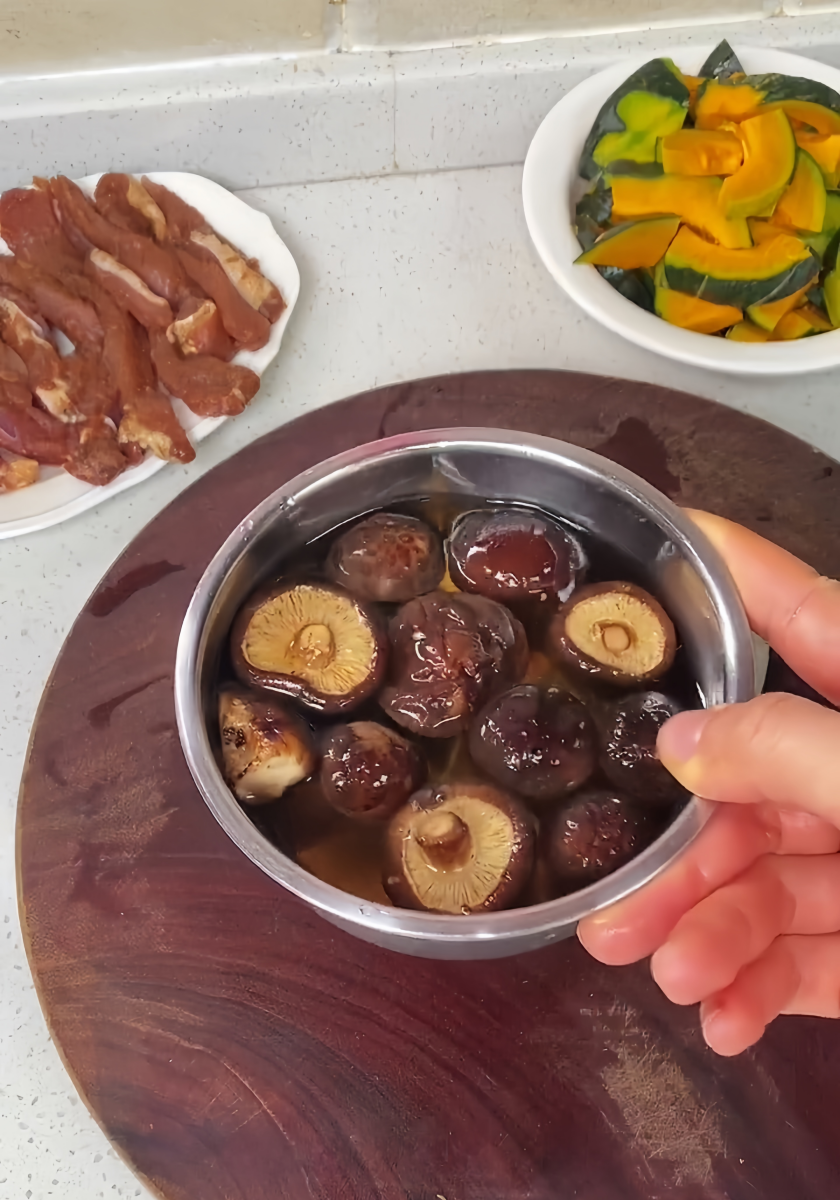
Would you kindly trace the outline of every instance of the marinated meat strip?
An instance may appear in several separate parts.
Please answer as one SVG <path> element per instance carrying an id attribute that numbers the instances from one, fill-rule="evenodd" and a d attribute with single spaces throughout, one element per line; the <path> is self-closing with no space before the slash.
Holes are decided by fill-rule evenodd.
<path id="1" fill-rule="evenodd" d="M 28 375 L 25 363 L 15 351 L 4 342 L 0 341 L 0 387 L 6 403 L 14 407 L 29 408 L 32 403 L 32 395 L 28 380 Z"/>
<path id="2" fill-rule="evenodd" d="M 10 190 L 0 195 L 0 233 L 14 255 L 23 262 L 40 267 L 58 276 L 68 270 L 81 270 L 82 256 L 73 246 L 62 229 L 55 214 L 52 197 L 46 185 L 31 188 Z"/>
<path id="3" fill-rule="evenodd" d="M 19 289 L 0 282 L 0 296 L 12 302 L 23 312 L 38 332 L 45 338 L 50 338 L 51 332 L 49 324 L 32 299 Z"/>
<path id="4" fill-rule="evenodd" d="M 89 267 L 97 281 L 110 295 L 120 308 L 128 312 L 147 328 L 167 328 L 174 321 L 174 315 L 168 302 L 151 291 L 139 276 L 116 260 L 113 256 L 102 250 L 92 250 L 88 258 Z"/>
<path id="5" fill-rule="evenodd" d="M 0 491 L 16 491 L 27 487 L 37 482 L 40 472 L 39 464 L 35 460 L 23 458 L 17 458 L 10 460 L 0 458 Z"/>
<path id="6" fill-rule="evenodd" d="M 166 241 L 167 231 L 165 217 L 145 187 L 135 177 L 122 173 L 106 173 L 100 177 L 95 189 L 94 202 L 99 212 L 114 224 L 135 233 L 152 237 L 159 242 Z"/>
<path id="7" fill-rule="evenodd" d="M 203 214 L 165 186 L 152 181 L 144 175 L 141 180 L 142 186 L 163 214 L 166 224 L 167 236 L 176 243 L 188 242 L 193 232 L 213 233 L 213 231 Z"/>
<path id="8" fill-rule="evenodd" d="M 274 323 L 285 309 L 285 303 L 276 286 L 268 280 L 236 250 L 213 233 L 194 232 L 190 236 L 190 246 L 198 246 L 215 258 L 241 296 L 257 311 L 267 318 L 270 323 Z"/>
<path id="9" fill-rule="evenodd" d="M 118 390 L 122 415 L 118 433 L 119 444 L 135 444 L 166 460 L 189 462 L 195 457 L 195 452 L 184 429 L 179 422 L 168 397 L 159 391 L 151 361 L 147 334 L 131 315 L 124 312 L 108 297 L 103 297 L 98 305 L 105 332 L 105 340 L 103 356 L 107 369 Z"/>
<path id="10" fill-rule="evenodd" d="M 241 348 L 252 350 L 257 350 L 266 344 L 270 335 L 270 325 L 268 320 L 245 300 L 231 282 L 213 255 L 200 246 L 176 246 L 176 254 L 189 279 L 216 303 L 225 330 Z"/>
<path id="11" fill-rule="evenodd" d="M 49 413 L 63 421 L 76 421 L 80 416 L 70 392 L 70 382 L 64 363 L 52 342 L 42 336 L 41 332 L 22 309 L 10 299 L 0 294 L 0 332 L 5 343 L 15 351 L 25 364 L 30 388 Z"/>
<path id="12" fill-rule="evenodd" d="M 104 486 L 122 473 L 128 464 L 128 460 L 118 443 L 116 430 L 112 422 L 105 417 L 95 416 L 73 429 L 78 432 L 78 440 L 68 460 L 63 464 L 68 473 L 85 482 L 97 486 Z"/>
<path id="13" fill-rule="evenodd" d="M 235 288 L 251 307 L 262 314 L 272 324 L 279 318 L 286 306 L 278 289 L 260 271 L 257 263 L 248 260 L 236 249 L 219 237 L 200 212 L 163 186 L 152 182 L 144 177 L 143 186 L 162 211 L 165 217 L 170 236 L 175 242 L 193 250 L 197 248 L 206 252 L 217 261 Z"/>
<path id="14" fill-rule="evenodd" d="M 236 350 L 236 345 L 225 329 L 214 301 L 191 297 L 182 303 L 175 320 L 166 332 L 170 342 L 184 355 L 202 354 L 211 355 L 226 362 L 232 358 Z"/>
<path id="15" fill-rule="evenodd" d="M 90 484 L 103 485 L 121 473 L 128 461 L 118 446 L 114 424 L 103 417 L 97 416 L 81 425 L 63 423 L 47 412 L 34 406 L 32 394 L 27 382 L 27 369 L 21 357 L 4 342 L 0 342 L 0 447 L 26 459 L 31 459 L 45 465 L 62 466 L 70 473 Z"/>
<path id="16" fill-rule="evenodd" d="M 194 355 L 183 359 L 163 331 L 154 330 L 149 333 L 152 359 L 160 381 L 171 394 L 181 399 L 193 412 L 202 417 L 233 416 L 242 412 L 259 388 L 259 377 L 246 367 L 224 363 L 208 355 Z"/>
<path id="17" fill-rule="evenodd" d="M 103 340 L 102 324 L 95 307 L 80 295 L 76 287 L 77 277 L 67 276 L 67 282 L 62 282 L 46 271 L 9 256 L 0 256 L 0 281 L 21 291 L 30 298 L 46 320 L 65 334 L 77 349 L 83 348 L 94 353 L 101 351 Z"/>
<path id="18" fill-rule="evenodd" d="M 31 403 L 27 406 L 21 405 L 18 394 L 11 393 L 4 381 L 0 380 L 0 447 L 21 457 L 34 459 L 44 465 L 62 466 L 70 459 L 78 439 L 75 426 L 64 424 L 43 410 L 34 407 Z"/>
<path id="19" fill-rule="evenodd" d="M 50 186 L 63 229 L 77 250 L 86 252 L 93 248 L 104 250 L 137 274 L 154 293 L 165 298 L 173 307 L 189 292 L 183 269 L 170 249 L 160 246 L 150 238 L 116 226 L 103 217 L 75 183 L 62 175 L 50 180 Z"/>

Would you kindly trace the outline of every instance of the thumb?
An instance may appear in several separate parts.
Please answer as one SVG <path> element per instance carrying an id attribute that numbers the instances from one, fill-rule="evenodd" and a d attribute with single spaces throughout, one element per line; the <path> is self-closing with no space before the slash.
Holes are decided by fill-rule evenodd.
<path id="1" fill-rule="evenodd" d="M 766 694 L 744 704 L 687 712 L 675 716 L 661 729 L 657 745 L 660 758 L 669 771 L 690 791 L 707 799 L 729 803 L 769 803 L 812 813 L 840 827 L 840 714 L 801 698 L 784 694 Z"/>

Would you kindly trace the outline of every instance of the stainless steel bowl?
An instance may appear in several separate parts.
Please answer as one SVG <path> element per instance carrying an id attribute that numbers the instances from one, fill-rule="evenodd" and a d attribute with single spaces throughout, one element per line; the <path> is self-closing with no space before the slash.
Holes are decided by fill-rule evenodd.
<path id="1" fill-rule="evenodd" d="M 220 651 L 238 607 L 255 588 L 301 546 L 354 516 L 403 501 L 443 493 L 467 498 L 508 500 L 534 505 L 563 517 L 621 549 L 637 563 L 643 580 L 661 599 L 678 626 L 706 705 L 748 700 L 754 693 L 753 645 L 741 601 L 723 561 L 701 533 L 665 497 L 633 474 L 590 452 L 550 439 L 507 431 L 454 429 L 399 436 L 354 449 L 299 475 L 270 496 L 241 523 L 212 560 L 198 586 L 185 617 L 178 648 L 175 683 L 177 717 L 182 744 L 192 775 L 210 810 L 237 846 L 260 868 L 335 925 L 366 940 L 405 953 L 446 960 L 501 957 L 535 949 L 571 934 L 582 917 L 640 888 L 684 851 L 709 817 L 712 806 L 695 798 L 651 847 L 611 876 L 575 894 L 536 906 L 477 916 L 442 916 L 387 907 L 361 900 L 322 882 L 292 861 L 261 834 L 227 788 L 216 758 L 215 676 Z"/>

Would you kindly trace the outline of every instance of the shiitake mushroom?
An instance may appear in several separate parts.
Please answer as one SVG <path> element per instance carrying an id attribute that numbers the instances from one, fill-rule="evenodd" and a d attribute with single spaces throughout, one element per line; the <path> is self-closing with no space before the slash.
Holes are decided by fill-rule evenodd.
<path id="1" fill-rule="evenodd" d="M 452 783 L 419 791 L 393 816 L 387 835 L 386 864 L 382 882 L 392 902 L 401 907 L 460 915 L 494 911 L 513 904 L 529 880 L 534 856 L 533 824 L 525 808 L 512 796 L 488 785 Z"/>
<path id="2" fill-rule="evenodd" d="M 675 700 L 659 692 L 646 691 L 619 698 L 603 707 L 598 716 L 601 749 L 600 754 L 601 767 L 610 783 L 631 793 L 640 804 L 654 808 L 667 807 L 686 797 L 688 793 L 666 769 L 658 757 L 656 745 L 659 731 L 669 718 L 683 710 Z"/>
<path id="3" fill-rule="evenodd" d="M 597 760 L 597 740 L 595 726 L 585 707 L 573 697 L 556 689 L 546 689 L 531 685 L 520 685 L 497 696 L 485 706 L 472 723 L 469 742 L 472 760 L 496 782 L 535 802 L 555 800 L 582 786 L 592 776 Z"/>
<path id="4" fill-rule="evenodd" d="M 464 514 L 453 523 L 447 546 L 449 574 L 455 586 L 465 592 L 476 593 L 506 604 L 514 604 L 532 599 L 568 599 L 584 568 L 583 548 L 558 523 L 544 514 L 529 509 L 507 507 L 500 509 L 478 510 Z"/>
<path id="5" fill-rule="evenodd" d="M 386 671 L 387 639 L 376 612 L 345 590 L 329 583 L 286 583 L 264 589 L 253 596 L 236 617 L 231 634 L 231 658 L 239 679 L 252 686 L 287 695 L 310 708 L 326 713 L 344 712 L 356 706 L 376 691 Z"/>
<path id="6" fill-rule="evenodd" d="M 445 566 L 441 540 L 438 534 L 422 521 L 412 517 L 380 512 L 363 519 L 340 535 L 332 547 L 326 561 L 326 572 L 329 578 L 361 599 L 381 602 L 402 603 L 437 588 L 444 576 Z"/>
<path id="7" fill-rule="evenodd" d="M 587 886 L 607 876 L 636 856 L 651 840 L 654 831 L 649 820 L 627 794 L 618 790 L 587 789 L 576 794 L 567 805 L 561 807 L 548 818 L 541 831 L 544 855 L 555 880 L 565 890 L 570 891 Z"/>
<path id="8" fill-rule="evenodd" d="M 423 782 L 426 770 L 422 757 L 414 745 L 395 731 L 373 721 L 359 721 L 335 726 L 328 731 L 322 749 L 320 780 L 324 797 L 338 811 L 352 817 L 380 819 L 390 816 Z"/>
<path id="9" fill-rule="evenodd" d="M 316 768 L 317 760 L 312 734 L 307 724 L 289 706 L 244 690 L 228 687 L 221 692 L 219 699 L 219 725 L 225 778 L 240 801 L 250 804 L 262 804 L 280 798 L 288 788 L 308 778 Z"/>
<path id="10" fill-rule="evenodd" d="M 527 669 L 528 649 L 523 626 L 504 606 L 480 596 L 436 591 L 408 602 L 394 616 L 388 628 L 391 648 L 389 678 L 378 699 L 381 706 L 396 724 L 425 737 L 450 737 L 465 730 L 472 715 L 493 693 L 519 680 Z"/>
<path id="11" fill-rule="evenodd" d="M 547 650 L 555 660 L 593 679 L 618 686 L 638 686 L 659 679 L 672 665 L 676 650 L 676 633 L 670 618 L 656 599 L 642 588 L 627 582 L 592 583 L 576 590 L 551 620 L 547 636 Z"/>

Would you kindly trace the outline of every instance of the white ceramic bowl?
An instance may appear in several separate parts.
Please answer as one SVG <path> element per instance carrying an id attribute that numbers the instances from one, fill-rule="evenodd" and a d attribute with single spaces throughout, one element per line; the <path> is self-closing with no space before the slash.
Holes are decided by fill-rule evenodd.
<path id="1" fill-rule="evenodd" d="M 543 120 L 528 150 L 523 173 L 523 201 L 528 228 L 538 253 L 559 285 L 588 313 L 613 332 L 638 345 L 672 359 L 716 370 L 755 375 L 797 374 L 827 369 L 840 364 L 840 330 L 792 342 L 749 344 L 680 329 L 626 300 L 591 266 L 573 263 L 581 250 L 573 229 L 575 203 L 585 189 L 578 177 L 578 163 L 583 144 L 599 110 L 614 90 L 640 65 L 660 55 L 649 53 L 628 55 L 622 62 L 585 80 L 560 100 Z M 840 71 L 805 58 L 774 50 L 744 49 L 737 45 L 733 47 L 748 74 L 777 72 L 817 80 L 840 92 Z M 714 46 L 679 48 L 661 51 L 687 73 L 696 73 Z"/>

